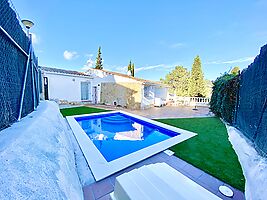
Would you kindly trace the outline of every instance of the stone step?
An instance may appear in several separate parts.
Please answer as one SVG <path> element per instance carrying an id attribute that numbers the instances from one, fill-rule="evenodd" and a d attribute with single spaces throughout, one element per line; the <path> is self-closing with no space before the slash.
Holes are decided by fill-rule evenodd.
<path id="1" fill-rule="evenodd" d="M 112 199 L 117 200 L 153 200 L 157 199 L 164 200 L 195 200 L 217 200 L 221 199 L 204 188 L 182 174 L 171 167 L 165 163 L 157 163 L 155 164 L 147 165 L 129 172 L 121 175 L 116 178 L 114 191 L 111 195 Z"/>

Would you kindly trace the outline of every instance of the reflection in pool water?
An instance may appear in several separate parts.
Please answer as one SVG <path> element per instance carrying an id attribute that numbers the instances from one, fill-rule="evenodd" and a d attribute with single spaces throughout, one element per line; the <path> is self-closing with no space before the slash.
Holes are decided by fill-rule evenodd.
<path id="1" fill-rule="evenodd" d="M 88 136 L 93 142 L 103 156 L 108 162 L 116 159 L 139 150 L 169 138 L 177 135 L 177 133 L 164 129 L 143 121 L 120 113 L 115 114 L 103 115 L 93 117 L 81 117 L 76 119 Z"/>

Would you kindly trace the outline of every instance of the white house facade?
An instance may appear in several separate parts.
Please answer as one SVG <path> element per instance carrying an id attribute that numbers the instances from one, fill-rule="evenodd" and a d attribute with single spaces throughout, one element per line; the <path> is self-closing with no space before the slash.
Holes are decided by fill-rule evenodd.
<path id="1" fill-rule="evenodd" d="M 46 100 L 58 100 L 72 102 L 83 102 L 81 101 L 89 102 L 93 102 L 92 89 L 92 77 L 89 76 L 83 73 L 78 72 L 74 71 L 59 69 L 54 68 L 42 67 L 43 87 L 43 95 Z"/>
<path id="2" fill-rule="evenodd" d="M 74 71 L 45 67 L 42 67 L 43 87 L 44 98 L 62 101 L 73 102 L 86 102 L 94 104 L 102 104 L 118 106 L 134 109 L 145 109 L 154 106 L 154 105 L 159 106 L 163 105 L 167 98 L 168 92 L 167 86 L 157 82 L 141 79 L 115 72 L 105 71 L 107 70 L 90 69 L 85 73 Z"/>

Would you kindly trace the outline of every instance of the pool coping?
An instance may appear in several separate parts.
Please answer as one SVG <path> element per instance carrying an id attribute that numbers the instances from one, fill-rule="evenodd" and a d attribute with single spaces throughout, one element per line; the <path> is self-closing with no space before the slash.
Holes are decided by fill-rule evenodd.
<path id="1" fill-rule="evenodd" d="M 99 113 L 87 114 L 80 115 L 68 116 L 66 118 L 83 153 L 95 179 L 97 181 L 101 180 L 113 174 L 134 164 L 143 160 L 160 152 L 165 150 L 174 145 L 182 142 L 197 135 L 198 134 L 188 131 L 159 122 L 140 116 L 123 111 L 119 110 L 117 111 L 103 112 Z M 160 126 L 164 128 L 181 134 L 160 142 L 144 148 L 132 153 L 109 162 L 107 162 L 103 156 L 81 127 L 75 119 L 75 117 L 94 116 L 109 114 L 114 114 L 117 113 L 121 113 L 144 121 L 150 123 Z"/>

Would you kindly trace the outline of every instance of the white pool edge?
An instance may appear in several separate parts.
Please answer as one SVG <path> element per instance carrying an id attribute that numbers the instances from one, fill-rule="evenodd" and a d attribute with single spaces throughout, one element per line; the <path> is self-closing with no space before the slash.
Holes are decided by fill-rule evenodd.
<path id="1" fill-rule="evenodd" d="M 122 111 L 117 111 L 103 112 L 99 113 L 89 114 L 71 116 L 67 116 L 66 118 L 75 136 L 84 155 L 96 181 L 103 179 L 121 170 L 130 166 L 147 158 L 160 152 L 165 150 L 174 145 L 182 142 L 188 139 L 197 135 L 197 134 L 192 132 L 181 129 L 149 119 L 133 114 Z M 89 138 L 79 124 L 75 119 L 75 117 L 94 116 L 106 114 L 111 114 L 114 113 L 122 113 L 127 115 L 144 121 L 150 123 L 160 126 L 166 129 L 171 130 L 180 134 L 176 136 L 160 142 L 137 151 L 112 161 L 107 162 L 103 156 L 97 148 Z"/>

